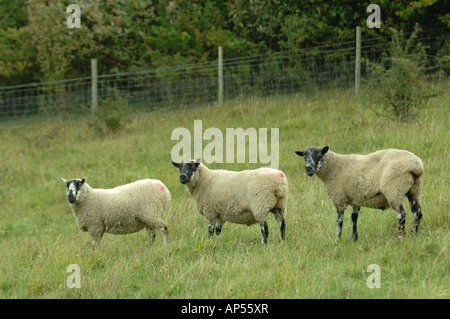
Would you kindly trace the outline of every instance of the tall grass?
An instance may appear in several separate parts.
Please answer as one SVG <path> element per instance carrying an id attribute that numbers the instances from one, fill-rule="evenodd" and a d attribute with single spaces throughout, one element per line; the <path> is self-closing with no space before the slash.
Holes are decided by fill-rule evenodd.
<path id="1" fill-rule="evenodd" d="M 0 127 L 0 298 L 446 298 L 450 298 L 449 261 L 449 217 L 448 94 L 429 100 L 426 108 L 422 108 L 414 122 L 405 123 L 377 117 L 373 111 L 365 108 L 350 91 L 328 90 L 302 95 L 238 99 L 226 103 L 223 109 L 211 106 L 186 108 L 131 116 L 119 133 L 98 135 L 89 123 L 89 119 L 40 121 L 24 126 L 13 122 Z M 203 128 L 218 127 L 224 132 L 227 127 L 280 128 L 280 167 L 287 175 L 290 188 L 285 242 L 281 242 L 277 223 L 273 217 L 269 218 L 269 245 L 261 246 L 259 227 L 226 223 L 220 239 L 208 240 L 206 219 L 196 211 L 195 204 L 178 180 L 178 172 L 171 164 L 170 151 L 177 141 L 171 141 L 171 132 L 178 127 L 185 127 L 193 132 L 194 119 L 203 119 Z M 359 239 L 356 243 L 346 240 L 351 235 L 350 218 L 345 216 L 342 240 L 335 243 L 335 211 L 320 181 L 304 175 L 304 162 L 293 152 L 313 145 L 322 146 L 329 145 L 333 151 L 345 153 L 366 153 L 389 147 L 408 149 L 423 159 L 426 174 L 422 204 L 424 217 L 418 234 L 398 237 L 394 212 L 362 208 L 359 220 Z M 64 185 L 60 178 L 85 177 L 92 187 L 108 188 L 143 178 L 160 178 L 172 192 L 172 205 L 165 218 L 169 226 L 170 244 L 165 248 L 160 233 L 151 249 L 146 247 L 146 231 L 125 236 L 105 234 L 100 250 L 92 251 L 90 236 L 78 229 L 64 194 Z M 81 271 L 81 289 L 68 289 L 66 267 L 71 264 L 79 264 Z M 366 282 L 370 263 L 379 265 L 381 272 L 381 288 L 368 289 Z M 259 164 L 210 164 L 211 168 L 239 169 L 256 168 Z M 411 226 L 412 217 L 406 200 L 407 226 Z"/>

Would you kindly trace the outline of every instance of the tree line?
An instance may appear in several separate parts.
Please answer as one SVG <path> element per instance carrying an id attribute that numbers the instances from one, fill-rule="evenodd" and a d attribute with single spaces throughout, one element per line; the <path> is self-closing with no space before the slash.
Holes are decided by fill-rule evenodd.
<path id="1" fill-rule="evenodd" d="M 254 55 L 269 55 L 279 52 L 297 51 L 306 48 L 354 40 L 355 26 L 361 26 L 364 37 L 377 37 L 391 35 L 393 29 L 410 34 L 418 25 L 431 36 L 448 32 L 450 26 L 447 0 L 419 0 L 414 2 L 399 0 L 378 0 L 377 3 L 381 9 L 381 28 L 368 28 L 365 21 L 369 15 L 366 11 L 371 1 L 325 0 L 227 0 L 172 0 L 151 1 L 139 0 L 87 0 L 73 1 L 51 0 L 3 0 L 0 5 L 0 86 L 4 86 L 90 76 L 90 59 L 96 57 L 99 62 L 99 74 L 106 74 L 217 60 L 217 46 L 223 46 L 226 58 Z M 81 28 L 67 28 L 66 20 L 69 15 L 65 10 L 71 3 L 78 3 L 81 9 Z"/>

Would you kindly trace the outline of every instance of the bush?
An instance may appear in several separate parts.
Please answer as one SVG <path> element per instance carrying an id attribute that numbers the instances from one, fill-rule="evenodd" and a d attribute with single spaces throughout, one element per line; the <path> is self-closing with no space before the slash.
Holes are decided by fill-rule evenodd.
<path id="1" fill-rule="evenodd" d="M 416 41 L 419 30 L 418 26 L 406 41 L 402 41 L 402 34 L 394 31 L 391 47 L 388 53 L 383 54 L 380 63 L 376 63 L 365 60 L 367 68 L 368 76 L 365 83 L 368 90 L 365 89 L 364 100 L 372 106 L 377 106 L 381 104 L 384 110 L 392 114 L 396 119 L 408 121 L 414 118 L 418 109 L 424 105 L 428 98 L 432 96 L 427 80 L 426 68 L 428 61 L 428 57 L 425 50 L 426 49 L 421 43 Z"/>
<path id="2" fill-rule="evenodd" d="M 128 103 L 127 98 L 117 97 L 115 98 L 107 98 L 102 101 L 94 112 L 92 121 L 89 126 L 102 136 L 109 133 L 115 133 L 119 131 L 124 127 L 125 123 L 125 116 L 128 109 Z"/>

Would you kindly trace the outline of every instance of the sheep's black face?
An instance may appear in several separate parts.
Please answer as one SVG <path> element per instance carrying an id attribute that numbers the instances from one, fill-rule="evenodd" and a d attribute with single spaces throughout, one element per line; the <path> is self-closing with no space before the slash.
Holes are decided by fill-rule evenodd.
<path id="1" fill-rule="evenodd" d="M 85 183 L 86 179 L 87 178 L 82 178 L 84 179 L 75 179 L 68 181 L 63 179 L 63 180 L 66 184 L 66 195 L 68 200 L 71 204 L 75 203 L 78 198 L 81 188 L 81 186 Z"/>
<path id="2" fill-rule="evenodd" d="M 196 161 L 192 161 L 179 163 L 173 162 L 171 163 L 176 167 L 178 167 L 180 171 L 180 175 L 179 179 L 182 184 L 185 184 L 190 181 L 193 175 L 196 171 L 198 167 L 201 162 L 201 159 L 197 159 Z"/>
<path id="3" fill-rule="evenodd" d="M 317 172 L 321 169 L 322 165 L 323 156 L 326 154 L 329 149 L 328 145 L 324 148 L 312 147 L 305 151 L 304 152 L 300 151 L 296 151 L 295 153 L 305 159 L 305 170 L 307 175 L 309 176 L 313 176 L 313 174 Z"/>

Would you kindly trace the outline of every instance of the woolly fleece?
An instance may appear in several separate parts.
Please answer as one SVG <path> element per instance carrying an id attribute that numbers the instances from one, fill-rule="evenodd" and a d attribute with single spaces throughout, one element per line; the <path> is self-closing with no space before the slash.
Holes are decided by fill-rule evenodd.
<path id="1" fill-rule="evenodd" d="M 90 187 L 86 182 L 81 186 L 79 195 L 75 203 L 70 204 L 73 213 L 74 213 L 78 227 L 83 231 L 88 231 L 94 239 L 93 242 L 94 247 L 99 244 L 104 232 L 116 234 L 125 234 L 137 232 L 146 227 L 150 234 L 149 243 L 155 234 L 155 229 L 160 229 L 163 234 L 164 240 L 167 241 L 167 229 L 166 224 L 161 218 L 170 205 L 170 192 L 160 180 L 145 179 L 111 189 L 97 189 Z"/>

